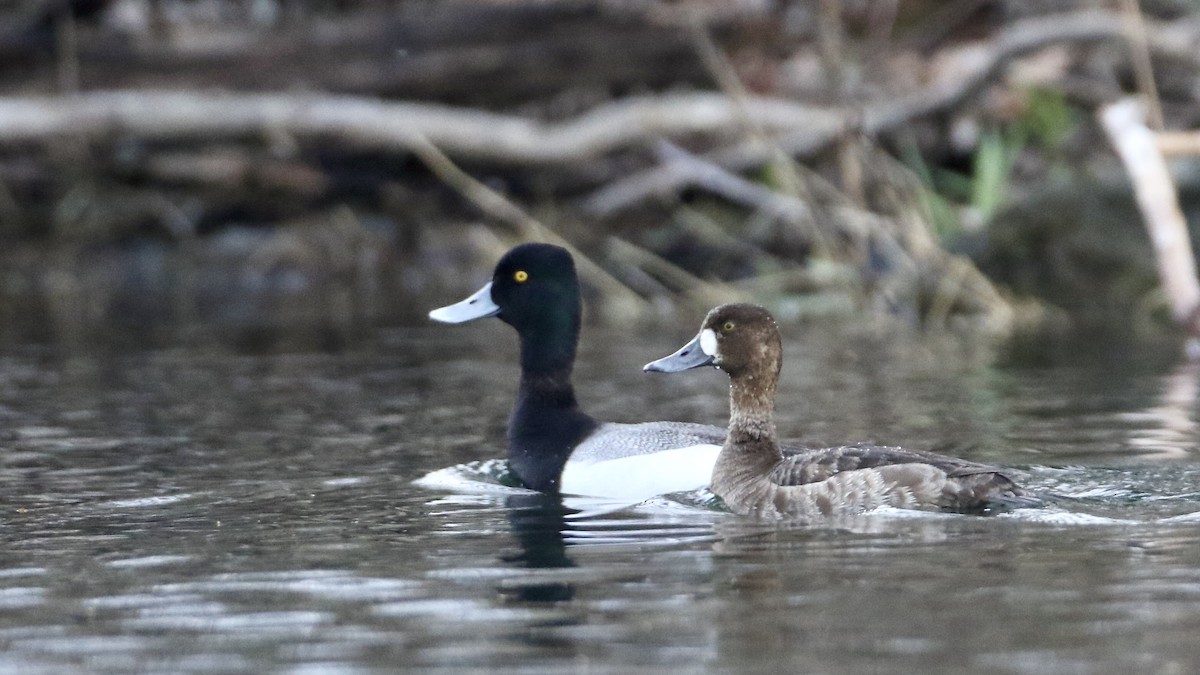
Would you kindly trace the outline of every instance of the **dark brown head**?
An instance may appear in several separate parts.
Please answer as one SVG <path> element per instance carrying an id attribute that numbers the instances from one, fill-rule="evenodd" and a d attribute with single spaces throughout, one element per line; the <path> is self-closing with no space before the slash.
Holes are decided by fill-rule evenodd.
<path id="1" fill-rule="evenodd" d="M 771 379 L 777 379 L 782 363 L 782 350 L 780 334 L 774 318 L 762 307 L 749 304 L 727 304 L 716 307 L 708 313 L 697 336 L 674 354 L 646 365 L 643 370 L 654 372 L 677 372 L 706 365 L 713 365 L 729 374 L 734 379 L 748 375 L 766 375 Z"/>

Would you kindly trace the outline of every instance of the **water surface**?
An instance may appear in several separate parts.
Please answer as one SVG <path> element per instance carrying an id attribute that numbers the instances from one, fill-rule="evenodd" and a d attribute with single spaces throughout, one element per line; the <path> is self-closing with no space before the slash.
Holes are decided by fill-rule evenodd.
<path id="1" fill-rule="evenodd" d="M 503 456 L 503 430 L 515 387 L 515 339 L 499 321 L 460 327 L 425 326 L 388 330 L 342 353 L 251 356 L 206 347 L 67 356 L 40 348 L 12 348 L 0 357 L 0 669 L 9 672 L 382 672 L 398 670 L 785 672 L 1190 673 L 1200 666 L 1200 425 L 1195 404 L 1200 372 L 1130 344 L 1029 364 L 994 360 L 980 347 L 802 328 L 787 328 L 788 351 L 779 401 L 781 435 L 816 443 L 868 440 L 935 449 L 1018 468 L 1023 481 L 1049 498 L 1050 507 L 991 518 L 888 512 L 832 521 L 763 523 L 704 508 L 702 494 L 629 507 L 591 502 L 570 504 L 482 482 L 500 470 L 490 463 L 459 472 L 461 484 L 427 488 L 412 483 L 433 470 Z M 672 376 L 643 375 L 639 366 L 682 345 L 692 326 L 644 331 L 588 328 L 576 376 L 580 398 L 595 415 L 614 420 L 675 419 L 723 423 L 726 408 L 724 376 L 708 370 Z"/>

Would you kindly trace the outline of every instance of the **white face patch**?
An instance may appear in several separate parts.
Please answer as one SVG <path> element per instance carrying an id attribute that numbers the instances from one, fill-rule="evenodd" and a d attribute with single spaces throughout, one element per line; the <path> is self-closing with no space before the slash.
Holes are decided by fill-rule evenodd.
<path id="1" fill-rule="evenodd" d="M 703 352 L 709 356 L 716 356 L 718 351 L 717 346 L 717 339 L 713 330 L 709 329 L 704 329 L 700 335 L 700 346 Z"/>

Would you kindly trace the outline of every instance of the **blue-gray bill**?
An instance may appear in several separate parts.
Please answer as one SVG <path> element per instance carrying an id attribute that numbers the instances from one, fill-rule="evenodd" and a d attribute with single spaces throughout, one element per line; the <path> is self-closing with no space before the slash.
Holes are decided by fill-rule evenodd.
<path id="1" fill-rule="evenodd" d="M 646 364 L 642 370 L 646 372 L 657 372 L 672 373 L 713 364 L 714 357 L 706 353 L 701 346 L 701 335 L 697 335 L 694 339 L 672 354 Z"/>
<path id="2" fill-rule="evenodd" d="M 492 299 L 491 293 L 492 283 L 488 282 L 483 287 L 467 298 L 460 302 L 429 311 L 429 317 L 434 320 L 445 323 L 462 323 L 477 319 L 495 316 L 500 312 L 500 308 Z"/>

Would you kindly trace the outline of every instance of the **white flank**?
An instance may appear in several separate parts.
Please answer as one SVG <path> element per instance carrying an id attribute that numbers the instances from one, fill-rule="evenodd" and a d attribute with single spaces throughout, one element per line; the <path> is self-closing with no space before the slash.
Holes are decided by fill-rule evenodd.
<path id="1" fill-rule="evenodd" d="M 640 501 L 668 493 L 694 490 L 709 486 L 714 465 L 721 448 L 717 445 L 704 444 L 595 462 L 569 461 L 564 468 L 562 475 L 561 490 L 563 494 L 601 497 L 625 500 Z"/>

